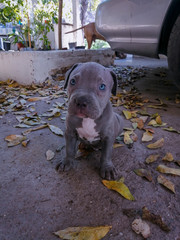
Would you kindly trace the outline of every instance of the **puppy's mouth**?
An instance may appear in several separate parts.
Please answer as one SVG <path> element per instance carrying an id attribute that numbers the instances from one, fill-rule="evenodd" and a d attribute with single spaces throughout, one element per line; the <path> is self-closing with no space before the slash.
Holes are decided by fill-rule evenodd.
<path id="1" fill-rule="evenodd" d="M 68 111 L 70 115 L 74 115 L 80 118 L 88 118 L 95 119 L 99 116 L 101 111 L 97 101 L 96 98 L 92 97 L 91 95 L 83 94 L 75 94 L 70 98 L 69 103 Z"/>
<path id="2" fill-rule="evenodd" d="M 81 109 L 76 109 L 75 111 L 75 115 L 80 118 L 88 118 L 89 117 L 88 114 Z"/>

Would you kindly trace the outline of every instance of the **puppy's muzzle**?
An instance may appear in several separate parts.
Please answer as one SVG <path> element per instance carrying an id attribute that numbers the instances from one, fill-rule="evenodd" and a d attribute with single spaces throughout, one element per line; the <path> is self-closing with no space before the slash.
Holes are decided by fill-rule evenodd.
<path id="1" fill-rule="evenodd" d="M 88 105 L 89 105 L 89 102 L 86 96 L 80 96 L 82 97 L 77 97 L 74 99 L 74 103 L 77 108 L 81 110 L 86 110 Z"/>

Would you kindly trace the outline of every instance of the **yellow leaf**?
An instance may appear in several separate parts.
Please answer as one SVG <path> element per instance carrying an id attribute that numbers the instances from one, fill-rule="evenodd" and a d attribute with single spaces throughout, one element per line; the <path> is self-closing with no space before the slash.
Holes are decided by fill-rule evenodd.
<path id="1" fill-rule="evenodd" d="M 128 145 L 133 143 L 133 141 L 129 135 L 128 131 L 127 133 L 126 131 L 124 134 L 124 143 Z"/>
<path id="2" fill-rule="evenodd" d="M 102 182 L 108 189 L 112 189 L 112 190 L 116 191 L 124 197 L 129 200 L 135 200 L 133 196 L 130 192 L 127 186 L 121 181 L 114 181 L 102 180 Z"/>
<path id="3" fill-rule="evenodd" d="M 164 144 L 164 138 L 162 138 L 157 141 L 151 144 L 147 145 L 148 148 L 152 149 L 156 149 L 162 147 Z"/>
<path id="4" fill-rule="evenodd" d="M 114 150 L 116 148 L 123 147 L 124 145 L 123 144 L 115 143 L 113 145 Z"/>
<path id="5" fill-rule="evenodd" d="M 156 123 L 160 125 L 162 125 L 162 121 L 160 116 L 158 115 L 156 118 Z"/>
<path id="6" fill-rule="evenodd" d="M 159 181 L 157 182 L 161 184 L 170 190 L 174 193 L 175 193 L 175 189 L 174 184 L 163 176 L 161 175 L 159 175 L 157 180 Z"/>
<path id="7" fill-rule="evenodd" d="M 157 154 L 155 155 L 151 155 L 146 158 L 146 160 L 145 160 L 147 164 L 154 162 L 158 159 L 159 155 Z"/>
<path id="8" fill-rule="evenodd" d="M 169 161 L 170 162 L 174 160 L 173 155 L 171 153 L 167 153 L 163 158 L 162 160 L 165 161 Z"/>
<path id="9" fill-rule="evenodd" d="M 157 167 L 157 171 L 161 172 L 162 173 L 170 174 L 180 176 L 180 169 L 166 167 L 165 165 L 160 165 Z"/>
<path id="10" fill-rule="evenodd" d="M 103 238 L 109 231 L 112 227 L 110 226 L 100 226 L 98 227 L 70 227 L 63 230 L 58 231 L 54 233 L 56 235 L 63 239 L 70 240 L 99 240 Z"/>
<path id="11" fill-rule="evenodd" d="M 132 115 L 130 111 L 124 110 L 123 111 L 123 112 L 127 120 L 131 119 L 132 117 Z"/>

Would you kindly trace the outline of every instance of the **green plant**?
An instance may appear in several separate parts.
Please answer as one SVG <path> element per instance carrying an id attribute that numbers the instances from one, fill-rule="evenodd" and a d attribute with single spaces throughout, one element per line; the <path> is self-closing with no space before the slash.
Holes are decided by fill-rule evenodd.
<path id="1" fill-rule="evenodd" d="M 58 6 L 56 1 L 48 1 L 38 0 L 34 8 L 34 17 L 33 26 L 35 39 L 37 42 L 40 41 L 42 42 L 42 47 L 45 51 L 46 50 L 50 49 L 50 42 L 48 39 L 47 35 L 50 31 L 50 30 L 54 31 L 54 28 L 52 20 L 54 20 L 55 23 L 58 23 L 58 18 L 57 14 L 58 10 Z"/>
<path id="2" fill-rule="evenodd" d="M 21 8 L 23 5 L 23 0 L 0 0 L 0 4 L 1 3 L 3 4 L 3 8 L 0 9 L 0 23 L 4 24 L 4 25 L 9 22 L 11 22 L 15 23 L 19 21 L 20 20 Z"/>
<path id="3" fill-rule="evenodd" d="M 91 49 L 95 49 L 108 48 L 110 47 L 108 43 L 102 40 L 97 39 L 95 42 L 93 42 Z M 87 42 L 85 38 L 85 47 L 88 48 Z"/>

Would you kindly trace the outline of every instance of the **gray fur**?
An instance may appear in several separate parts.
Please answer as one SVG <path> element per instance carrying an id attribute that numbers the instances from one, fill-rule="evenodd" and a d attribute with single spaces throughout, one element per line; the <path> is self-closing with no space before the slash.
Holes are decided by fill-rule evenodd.
<path id="1" fill-rule="evenodd" d="M 98 143 L 101 147 L 102 151 L 100 163 L 100 174 L 102 178 L 110 179 L 115 177 L 116 171 L 111 159 L 114 140 L 122 131 L 123 127 L 122 119 L 118 114 L 114 113 L 109 98 L 110 100 L 111 93 L 116 94 L 117 81 L 114 73 L 108 69 L 99 64 L 91 62 L 87 63 L 82 63 L 74 65 L 66 74 L 65 84 L 65 88 L 67 87 L 69 102 L 68 112 L 66 120 L 66 130 L 65 134 L 66 142 L 66 157 L 58 166 L 59 169 L 67 170 L 72 166 L 76 152 L 76 143 L 79 138 L 78 133 L 88 139 L 79 139 L 82 140 L 88 141 L 92 144 Z M 105 89 L 101 89 L 105 86 Z"/>

